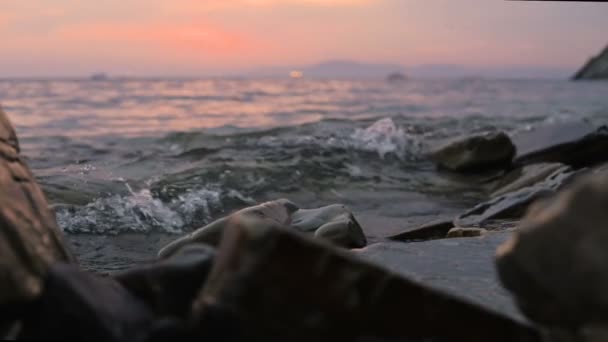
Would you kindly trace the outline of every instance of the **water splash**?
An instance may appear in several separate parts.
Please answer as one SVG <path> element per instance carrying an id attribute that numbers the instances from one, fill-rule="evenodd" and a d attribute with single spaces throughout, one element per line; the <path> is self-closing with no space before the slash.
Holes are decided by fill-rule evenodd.
<path id="1" fill-rule="evenodd" d="M 370 126 L 364 129 L 356 129 L 351 136 L 353 147 L 358 149 L 377 152 L 380 158 L 384 159 L 386 155 L 393 153 L 399 158 L 403 158 L 407 155 L 418 151 L 420 147 L 420 142 L 418 138 L 404 131 L 401 127 L 397 127 L 391 118 L 384 118 L 377 121 Z"/>

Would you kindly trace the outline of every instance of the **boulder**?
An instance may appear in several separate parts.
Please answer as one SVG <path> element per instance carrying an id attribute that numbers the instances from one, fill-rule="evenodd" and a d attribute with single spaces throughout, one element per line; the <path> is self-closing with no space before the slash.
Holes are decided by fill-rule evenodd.
<path id="1" fill-rule="evenodd" d="M 608 79 L 608 47 L 607 47 L 596 56 L 591 58 L 573 77 L 574 80 L 589 80 Z"/>
<path id="2" fill-rule="evenodd" d="M 32 301 L 40 294 L 43 288 L 43 282 L 50 265 L 59 262 L 71 262 L 75 260 L 68 250 L 59 230 L 53 213 L 49 210 L 47 202 L 43 193 L 23 159 L 19 154 L 19 145 L 14 131 L 5 114 L 0 107 L 0 273 L 2 281 L 0 281 L 0 307 L 7 305 Z"/>
<path id="3" fill-rule="evenodd" d="M 507 193 L 516 191 L 543 181 L 552 174 L 560 170 L 561 173 L 570 171 L 570 167 L 560 163 L 541 163 L 537 164 L 526 165 L 518 168 L 512 171 L 493 184 L 494 189 L 490 197 L 493 198 L 498 197 Z"/>
<path id="4" fill-rule="evenodd" d="M 153 264 L 136 267 L 113 275 L 115 279 L 125 287 L 130 293 L 144 302 L 153 309 L 157 316 L 174 316 L 186 318 L 190 312 L 192 302 L 199 289 L 203 286 L 213 263 L 215 252 L 213 248 L 203 244 L 193 243 L 183 247 L 170 257 L 159 261 Z"/>
<path id="5" fill-rule="evenodd" d="M 365 246 L 367 242 L 361 227 L 350 210 L 345 205 L 336 204 L 314 209 L 300 209 L 293 203 L 285 199 L 279 199 L 243 209 L 229 216 L 217 220 L 206 226 L 167 245 L 160 250 L 159 257 L 163 258 L 169 256 L 180 247 L 193 242 L 205 243 L 214 246 L 218 245 L 224 230 L 231 216 L 245 215 L 262 216 L 272 218 L 280 224 L 289 226 L 293 229 L 331 242 L 339 246 L 347 248 L 359 248 Z"/>
<path id="6" fill-rule="evenodd" d="M 552 195 L 569 183 L 577 173 L 559 169 L 543 181 L 516 191 L 505 194 L 477 205 L 471 209 L 458 216 L 454 221 L 455 226 L 460 227 L 484 227 L 488 221 L 510 219 L 508 220 L 518 219 L 524 216 L 529 205 L 535 201 Z"/>
<path id="7" fill-rule="evenodd" d="M 498 132 L 492 131 L 451 141 L 433 150 L 430 155 L 431 159 L 436 162 L 439 167 L 454 171 L 464 172 L 467 171 L 482 171 L 495 168 L 503 168 L 509 166 L 515 154 L 515 147 L 508 135 L 503 132 Z"/>
<path id="8" fill-rule="evenodd" d="M 219 315 L 230 318 L 241 331 L 242 340 L 289 341 L 351 341 L 374 337 L 389 340 L 422 339 L 482 341 L 539 341 L 539 336 L 535 331 L 509 318 L 403 276 L 360 258 L 348 250 L 339 249 L 321 240 L 298 234 L 274 221 L 252 216 L 240 215 L 231 218 L 218 251 L 217 260 L 206 284 L 193 305 L 193 328 L 211 317 Z"/>
<path id="9" fill-rule="evenodd" d="M 514 293 L 523 312 L 534 321 L 549 326 L 579 330 L 590 324 L 608 324 L 608 247 L 608 212 L 605 207 L 608 202 L 608 175 L 592 175 L 583 178 L 554 198 L 535 204 L 520 224 L 518 232 L 508 241 L 501 245 L 497 252 L 497 264 L 500 277 L 505 287 Z"/>
<path id="10" fill-rule="evenodd" d="M 93 341 L 142 341 L 154 327 L 154 318 L 152 313 L 145 304 L 133 296 L 115 281 L 109 278 L 101 278 L 83 271 L 72 265 L 64 264 L 54 264 L 50 269 L 47 275 L 44 291 L 23 321 L 23 327 L 17 339 Z"/>
<path id="11" fill-rule="evenodd" d="M 605 125 L 597 128 L 586 122 L 576 121 L 542 126 L 513 136 L 513 141 L 517 148 L 517 154 L 514 160 L 514 164 L 523 165 L 546 162 L 566 164 L 578 168 L 593 165 L 608 160 L 608 129 Z"/>

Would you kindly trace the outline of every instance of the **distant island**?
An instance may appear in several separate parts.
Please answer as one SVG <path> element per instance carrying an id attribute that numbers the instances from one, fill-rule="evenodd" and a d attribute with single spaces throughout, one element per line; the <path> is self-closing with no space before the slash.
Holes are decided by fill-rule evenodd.
<path id="1" fill-rule="evenodd" d="M 591 58 L 572 78 L 575 80 L 587 80 L 608 79 L 608 45 L 601 53 L 596 56 Z"/>

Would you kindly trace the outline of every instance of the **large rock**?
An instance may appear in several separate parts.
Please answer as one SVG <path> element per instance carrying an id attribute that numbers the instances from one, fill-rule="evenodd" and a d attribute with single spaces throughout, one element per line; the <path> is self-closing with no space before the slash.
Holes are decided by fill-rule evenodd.
<path id="1" fill-rule="evenodd" d="M 606 206 L 608 199 L 608 175 L 584 177 L 568 190 L 561 193 L 555 198 L 535 204 L 521 223 L 518 231 L 513 238 L 501 246 L 497 253 L 497 263 L 500 276 L 505 286 L 515 294 L 522 310 L 533 320 L 546 325 L 567 328 L 578 329 L 587 324 L 608 324 L 608 318 L 608 213 Z"/>
<path id="2" fill-rule="evenodd" d="M 545 162 L 562 163 L 578 168 L 588 166 L 608 160 L 608 128 L 604 126 L 597 128 L 587 122 L 568 122 L 537 127 L 529 131 L 523 132 L 514 136 L 513 141 L 517 148 L 517 154 L 513 163 L 523 165 Z"/>
<path id="3" fill-rule="evenodd" d="M 74 260 L 71 254 L 67 249 L 56 223 L 53 213 L 49 210 L 47 202 L 43 193 L 27 166 L 19 154 L 19 147 L 15 133 L 4 112 L 0 109 L 0 273 L 1 277 L 0 286 L 0 306 L 31 301 L 41 293 L 43 286 L 43 282 L 50 265 L 59 262 L 70 262 Z"/>
<path id="4" fill-rule="evenodd" d="M 409 338 L 420 339 L 483 341 L 539 341 L 536 332 L 504 316 L 397 274 L 377 265 L 365 261 L 346 250 L 338 249 L 323 241 L 298 234 L 274 221 L 258 217 L 242 215 L 233 217 L 224 235 L 212 273 L 193 306 L 194 326 L 218 315 L 231 318 L 240 329 L 242 340 L 289 341 L 350 341 L 363 337 L 401 340 Z"/>
<path id="5" fill-rule="evenodd" d="M 454 171 L 482 171 L 494 168 L 501 168 L 509 166 L 515 154 L 515 147 L 508 136 L 503 132 L 486 132 L 486 133 L 458 139 L 447 143 L 435 149 L 431 153 L 431 159 L 437 163 L 439 167 Z"/>
<path id="6" fill-rule="evenodd" d="M 523 166 L 513 170 L 493 184 L 493 191 L 490 197 L 493 198 L 512 192 L 516 191 L 543 181 L 552 174 L 558 171 L 558 169 L 561 174 L 570 170 L 569 166 L 566 166 L 560 163 L 540 163 Z"/>
<path id="7" fill-rule="evenodd" d="M 133 294 L 152 308 L 158 316 L 174 316 L 185 318 L 190 312 L 192 302 L 199 289 L 203 286 L 213 263 L 215 255 L 215 249 L 205 245 L 194 243 L 183 247 L 170 257 L 149 265 L 140 266 L 114 275 L 114 278 Z"/>
<path id="8" fill-rule="evenodd" d="M 154 328 L 154 318 L 151 311 L 147 307 L 116 282 L 109 278 L 101 278 L 80 270 L 75 265 L 57 264 L 52 266 L 46 279 L 45 290 L 24 319 L 23 328 L 18 338 L 23 339 L 48 340 L 99 341 L 123 341 L 128 342 L 142 341 Z"/>
<path id="9" fill-rule="evenodd" d="M 299 209 L 297 205 L 286 199 L 279 199 L 243 209 L 229 216 L 217 220 L 189 234 L 170 243 L 159 251 L 159 257 L 163 258 L 168 256 L 184 245 L 195 242 L 209 244 L 216 247 L 231 216 L 239 216 L 246 215 L 270 218 L 280 224 L 289 226 L 299 232 L 311 234 L 318 238 L 330 241 L 336 245 L 348 248 L 357 248 L 365 246 L 367 242 L 362 229 L 348 208 L 340 204 L 336 204 L 314 209 Z"/>
<path id="10" fill-rule="evenodd" d="M 606 47 L 601 53 L 594 57 L 589 60 L 573 77 L 574 80 L 587 80 L 608 79 L 608 47 Z"/>

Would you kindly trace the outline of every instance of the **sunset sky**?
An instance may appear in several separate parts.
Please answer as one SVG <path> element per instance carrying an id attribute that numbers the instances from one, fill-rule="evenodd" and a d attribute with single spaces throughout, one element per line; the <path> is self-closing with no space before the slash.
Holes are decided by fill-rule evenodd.
<path id="1" fill-rule="evenodd" d="M 608 3 L 571 3 L 519 2 L 496 0 L 117 0 L 92 1 L 72 0 L 2 0 L 0 15 L 0 77 L 31 76 L 87 75 L 96 71 L 128 75 L 197 75 L 220 74 L 265 66 L 302 65 L 332 59 L 346 59 L 367 62 L 397 63 L 406 66 L 424 64 L 456 64 L 468 66 L 497 67 L 527 66 L 574 69 L 608 44 Z"/>

